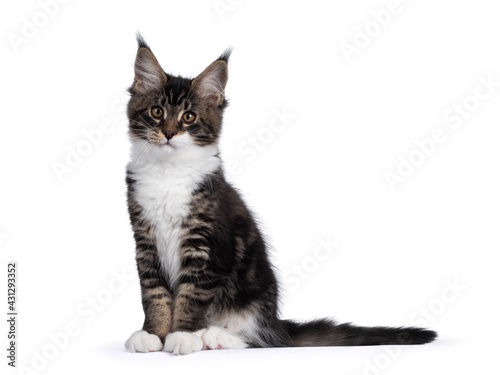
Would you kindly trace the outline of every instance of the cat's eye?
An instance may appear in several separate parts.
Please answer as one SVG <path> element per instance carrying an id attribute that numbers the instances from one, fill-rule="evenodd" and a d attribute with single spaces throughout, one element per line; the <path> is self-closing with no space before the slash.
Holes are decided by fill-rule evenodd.
<path id="1" fill-rule="evenodd" d="M 158 119 L 163 117 L 164 112 L 162 107 L 157 106 L 155 106 L 151 108 L 151 112 L 152 116 Z"/>
<path id="2" fill-rule="evenodd" d="M 195 120 L 196 116 L 193 112 L 189 112 L 189 111 L 183 114 L 182 118 L 185 123 L 191 123 Z"/>

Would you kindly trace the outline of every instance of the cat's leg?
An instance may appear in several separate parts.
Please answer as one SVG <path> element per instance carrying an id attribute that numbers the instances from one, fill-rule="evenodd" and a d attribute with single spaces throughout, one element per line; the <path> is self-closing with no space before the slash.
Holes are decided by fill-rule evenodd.
<path id="1" fill-rule="evenodd" d="M 149 352 L 162 350 L 164 340 L 169 331 L 171 320 L 171 310 L 172 300 L 168 292 L 163 288 L 158 286 L 154 287 L 146 287 L 147 281 L 143 281 L 141 277 L 142 300 L 145 318 L 142 330 L 134 332 L 125 344 L 126 349 L 132 352 Z"/>
<path id="2" fill-rule="evenodd" d="M 192 250 L 187 253 L 183 253 L 181 275 L 177 289 L 175 301 L 173 309 L 172 332 L 166 336 L 164 350 L 176 354 L 187 354 L 198 351 L 203 350 L 203 342 L 201 338 L 208 326 L 208 316 L 216 295 L 220 289 L 221 276 L 214 272 L 208 271 L 207 258 L 196 250 Z M 196 257 L 196 262 L 190 262 L 187 258 Z"/>
<path id="3" fill-rule="evenodd" d="M 151 334 L 158 336 L 161 341 L 164 342 L 165 338 L 170 331 L 172 312 L 172 302 L 173 300 L 169 292 L 162 286 L 157 285 L 153 286 L 146 286 L 143 284 L 148 284 L 148 281 L 141 282 L 141 288 L 143 308 L 145 314 L 145 318 L 143 326 L 143 330 Z M 148 280 L 154 284 L 153 279 Z"/>
<path id="4" fill-rule="evenodd" d="M 165 294 L 159 286 L 158 287 L 142 289 L 143 301 L 143 306 L 145 318 L 142 330 L 134 332 L 125 344 L 126 349 L 132 352 L 144 352 L 161 351 L 163 347 L 163 342 L 169 331 L 171 319 L 171 298 L 167 291 Z M 141 279 L 141 288 L 143 283 Z"/>
<path id="5" fill-rule="evenodd" d="M 178 284 L 176 290 L 172 321 L 172 332 L 166 336 L 164 350 L 177 354 L 186 354 L 198 351 L 203 349 L 203 342 L 201 337 L 208 327 L 208 315 L 212 308 L 215 297 L 219 292 L 223 281 L 227 276 L 228 270 L 222 259 L 212 259 L 214 251 L 211 246 L 216 246 L 221 242 L 219 230 L 214 224 L 217 213 L 218 202 L 214 199 L 213 194 L 212 184 L 208 183 L 192 195 L 190 215 L 183 223 L 183 240 L 179 252 L 181 268 L 179 274 Z"/>
<path id="6" fill-rule="evenodd" d="M 201 338 L 205 332 L 208 323 L 207 318 L 208 313 L 218 288 L 214 288 L 216 281 L 202 280 L 198 280 L 195 275 L 186 277 L 186 282 L 181 282 L 178 288 L 173 310 L 173 315 L 172 332 L 166 336 L 164 350 L 176 354 L 189 354 L 203 349 L 203 342 Z"/>
<path id="7" fill-rule="evenodd" d="M 158 266 L 159 263 L 154 232 L 154 227 L 147 222 L 141 215 L 141 208 L 130 195 L 131 191 L 129 189 L 129 209 L 136 245 L 136 259 L 141 289 L 142 302 L 145 318 L 142 330 L 134 332 L 128 340 L 125 345 L 128 350 L 134 352 L 149 352 L 162 350 L 165 338 L 170 331 L 173 299 L 171 293 L 166 289 L 164 281 L 160 274 L 161 270 Z"/>
<path id="8" fill-rule="evenodd" d="M 158 351 L 162 350 L 164 340 L 170 330 L 172 310 L 172 299 L 171 295 L 165 287 L 159 281 L 158 269 L 151 265 L 148 266 L 148 262 L 143 260 L 138 260 L 138 266 L 140 278 L 142 301 L 145 318 L 142 330 L 134 332 L 128 340 L 125 345 L 128 350 L 132 352 L 145 352 Z"/>

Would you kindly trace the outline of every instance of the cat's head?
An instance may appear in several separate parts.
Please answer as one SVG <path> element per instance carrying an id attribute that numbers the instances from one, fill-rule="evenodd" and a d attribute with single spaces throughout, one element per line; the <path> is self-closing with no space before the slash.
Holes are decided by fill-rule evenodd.
<path id="1" fill-rule="evenodd" d="M 230 49 L 226 51 L 194 79 L 190 79 L 172 75 L 165 73 L 149 47 L 139 34 L 138 39 L 139 45 L 135 63 L 135 79 L 129 90 L 131 97 L 128 105 L 129 131 L 132 143 L 140 147 L 146 148 L 158 155 L 168 155 L 195 147 L 216 146 L 221 131 L 223 111 L 227 104 L 224 93 L 228 77 L 227 65 L 230 53 Z"/>

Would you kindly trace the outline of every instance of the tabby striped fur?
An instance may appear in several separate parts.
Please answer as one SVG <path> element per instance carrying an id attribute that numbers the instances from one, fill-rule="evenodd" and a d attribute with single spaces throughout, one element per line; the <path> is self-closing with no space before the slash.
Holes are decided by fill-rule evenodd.
<path id="1" fill-rule="evenodd" d="M 221 132 L 223 111 L 227 104 L 224 93 L 226 83 L 229 52 L 225 53 L 194 79 L 176 77 L 165 73 L 145 42 L 140 38 L 128 111 L 132 152 L 127 174 L 129 212 L 136 244 L 136 256 L 145 318 L 142 330 L 135 332 L 126 343 L 128 350 L 144 352 L 162 350 L 184 355 L 202 349 L 227 348 L 398 344 L 418 344 L 430 342 L 436 337 L 435 332 L 416 328 L 359 327 L 326 319 L 303 323 L 280 320 L 278 308 L 278 284 L 268 257 L 266 244 L 251 213 L 236 190 L 226 181 L 218 150 L 218 140 Z"/>

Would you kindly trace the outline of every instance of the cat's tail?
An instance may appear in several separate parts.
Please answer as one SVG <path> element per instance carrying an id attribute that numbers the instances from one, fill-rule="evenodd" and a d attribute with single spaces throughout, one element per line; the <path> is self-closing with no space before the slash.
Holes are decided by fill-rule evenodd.
<path id="1" fill-rule="evenodd" d="M 406 345 L 423 344 L 431 342 L 435 340 L 438 335 L 435 331 L 412 327 L 368 327 L 356 326 L 348 323 L 338 324 L 335 321 L 327 319 L 319 319 L 304 323 L 300 323 L 289 320 L 285 320 L 281 321 L 285 330 L 291 338 L 292 346 L 297 347 L 324 346 L 356 346 L 379 345 Z"/>

